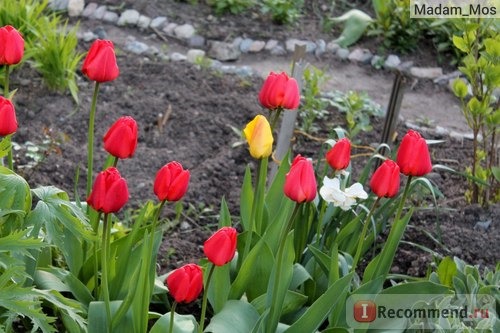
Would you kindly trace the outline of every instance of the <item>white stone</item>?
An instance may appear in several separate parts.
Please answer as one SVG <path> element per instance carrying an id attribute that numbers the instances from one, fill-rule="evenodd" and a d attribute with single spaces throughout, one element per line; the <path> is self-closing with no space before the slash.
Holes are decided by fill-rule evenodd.
<path id="1" fill-rule="evenodd" d="M 184 25 L 180 25 L 175 28 L 174 31 L 175 36 L 181 39 L 188 39 L 194 35 L 196 31 L 195 32 L 195 28 L 192 25 L 188 24 L 182 24 Z"/>
<path id="2" fill-rule="evenodd" d="M 327 43 L 326 47 L 326 51 L 330 52 L 331 53 L 336 53 L 339 48 L 340 50 L 340 45 L 335 42 L 331 41 L 332 42 Z"/>
<path id="3" fill-rule="evenodd" d="M 187 59 L 188 62 L 193 63 L 197 63 L 202 59 L 205 57 L 205 51 L 198 49 L 190 49 L 187 53 L 186 55 Z"/>
<path id="4" fill-rule="evenodd" d="M 349 61 L 356 62 L 367 63 L 371 60 L 372 56 L 371 52 L 367 49 L 356 48 L 356 49 L 351 52 L 348 57 Z"/>
<path id="5" fill-rule="evenodd" d="M 241 54 L 239 48 L 229 43 L 215 41 L 211 43 L 211 45 L 208 54 L 211 57 L 221 61 L 230 61 L 237 60 Z"/>
<path id="6" fill-rule="evenodd" d="M 121 15 L 117 23 L 119 26 L 130 25 L 136 25 L 139 19 L 140 15 L 140 14 L 137 10 L 129 9 L 130 10 L 125 10 Z"/>
<path id="7" fill-rule="evenodd" d="M 175 28 L 178 26 L 177 24 L 172 22 L 173 23 L 168 23 L 163 29 L 164 32 L 168 35 L 173 36 Z"/>
<path id="8" fill-rule="evenodd" d="M 443 72 L 441 67 L 412 67 L 410 70 L 411 75 L 417 78 L 428 79 L 434 79 L 443 75 Z"/>
<path id="9" fill-rule="evenodd" d="M 295 48 L 296 45 L 301 46 L 308 46 L 309 41 L 294 39 L 295 38 L 290 38 L 292 39 L 288 39 L 285 43 L 286 49 L 288 52 L 294 52 Z"/>
<path id="10" fill-rule="evenodd" d="M 265 46 L 265 50 L 271 51 L 269 50 L 271 50 L 278 45 L 279 42 L 277 40 L 271 39 L 269 40 L 268 40 Z"/>
<path id="11" fill-rule="evenodd" d="M 165 25 L 167 22 L 167 18 L 164 16 L 158 16 L 151 20 L 150 27 L 153 28 L 158 29 L 162 29 Z"/>
<path id="12" fill-rule="evenodd" d="M 94 40 L 98 38 L 98 36 L 92 32 L 91 31 L 87 31 L 83 33 L 82 38 L 85 42 L 89 42 Z"/>
<path id="13" fill-rule="evenodd" d="M 384 67 L 390 69 L 395 68 L 400 65 L 401 61 L 399 57 L 391 54 L 392 55 L 389 55 L 384 63 Z"/>
<path id="14" fill-rule="evenodd" d="M 187 57 L 186 56 L 182 54 L 177 52 L 173 52 L 170 56 L 170 60 L 175 61 L 173 62 L 186 61 L 187 59 Z"/>
<path id="15" fill-rule="evenodd" d="M 49 1 L 48 5 L 51 10 L 56 11 L 62 11 L 67 10 L 68 4 L 68 0 L 49 0 Z"/>
<path id="16" fill-rule="evenodd" d="M 98 7 L 98 4 L 94 2 L 90 2 L 85 8 L 83 12 L 82 11 L 82 16 L 85 17 L 91 17 L 93 16 L 95 11 Z"/>
<path id="17" fill-rule="evenodd" d="M 252 53 L 257 53 L 263 50 L 266 44 L 264 41 L 253 41 L 248 51 Z"/>
<path id="18" fill-rule="evenodd" d="M 140 15 L 137 24 L 137 26 L 142 29 L 146 29 L 150 26 L 151 20 L 152 19 L 147 16 L 143 15 Z"/>
<path id="19" fill-rule="evenodd" d="M 102 19 L 106 22 L 113 23 L 113 24 L 118 22 L 119 18 L 118 14 L 114 12 L 110 11 L 106 11 L 104 14 Z"/>
<path id="20" fill-rule="evenodd" d="M 74 17 L 79 16 L 83 13 L 85 5 L 85 1 L 83 0 L 69 0 L 67 10 L 68 10 L 68 14 L 70 17 Z"/>
<path id="21" fill-rule="evenodd" d="M 91 17 L 96 19 L 101 20 L 103 19 L 105 14 L 107 11 L 107 7 L 106 5 L 102 5 L 97 8 Z"/>
<path id="22" fill-rule="evenodd" d="M 145 53 L 148 51 L 149 47 L 147 44 L 137 41 L 133 40 L 134 41 L 127 42 L 125 45 L 125 50 L 138 55 Z"/>

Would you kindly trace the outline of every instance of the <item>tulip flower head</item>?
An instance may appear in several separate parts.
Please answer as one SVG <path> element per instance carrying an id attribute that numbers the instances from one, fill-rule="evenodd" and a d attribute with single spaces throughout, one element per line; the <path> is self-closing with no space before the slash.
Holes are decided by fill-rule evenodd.
<path id="1" fill-rule="evenodd" d="M 13 103 L 8 99 L 0 96 L 0 136 L 6 136 L 12 134 L 16 132 L 18 126 L 16 117 L 15 110 Z"/>
<path id="2" fill-rule="evenodd" d="M 171 272 L 166 279 L 165 282 L 169 290 L 169 292 L 177 303 L 189 303 L 195 300 L 201 292 L 203 288 L 203 276 L 202 269 L 197 264 L 187 264 Z"/>
<path id="3" fill-rule="evenodd" d="M 126 116 L 118 119 L 109 129 L 103 138 L 104 142 L 104 147 L 107 152 L 113 156 L 123 159 L 132 157 L 136 149 L 138 136 L 138 129 L 136 121 L 132 117 Z"/>
<path id="4" fill-rule="evenodd" d="M 98 40 L 94 41 L 89 50 L 82 66 L 82 73 L 87 76 L 90 80 L 95 81 L 100 83 L 115 80 L 119 74 L 113 42 L 108 40 Z"/>
<path id="5" fill-rule="evenodd" d="M 369 196 L 364 190 L 362 185 L 360 183 L 356 183 L 352 185 L 344 190 L 342 190 L 340 185 L 340 181 L 337 177 L 332 179 L 325 177 L 323 181 L 323 185 L 320 189 L 320 194 L 325 201 L 331 203 L 345 211 L 349 210 L 352 206 L 356 204 L 356 199 L 365 199 Z"/>
<path id="6" fill-rule="evenodd" d="M 229 227 L 223 227 L 213 234 L 209 239 L 205 241 L 203 250 L 208 259 L 212 263 L 217 266 L 222 266 L 226 264 L 232 260 L 234 256 L 236 251 L 237 241 L 237 232 L 235 228 Z"/>
<path id="7" fill-rule="evenodd" d="M 297 203 L 310 202 L 315 199 L 317 192 L 317 186 L 313 166 L 311 161 L 298 154 L 293 161 L 290 170 L 286 176 L 284 187 L 284 192 L 286 196 Z"/>
<path id="8" fill-rule="evenodd" d="M 350 140 L 346 138 L 343 138 L 334 143 L 334 144 L 330 150 L 326 154 L 326 159 L 331 168 L 337 171 L 346 169 L 350 162 L 351 148 L 351 144 Z"/>
<path id="9" fill-rule="evenodd" d="M 261 115 L 257 115 L 254 119 L 247 124 L 243 131 L 246 139 L 249 145 L 250 155 L 254 158 L 259 159 L 264 158 L 270 156 L 272 152 L 273 138 L 271 128 L 267 118 Z"/>
<path id="10" fill-rule="evenodd" d="M 271 72 L 265 81 L 259 93 L 259 102 L 264 107 L 271 110 L 281 108 L 293 110 L 298 108 L 300 100 L 300 94 L 297 82 L 294 78 L 289 77 L 285 72 L 279 74 Z"/>
<path id="11" fill-rule="evenodd" d="M 190 173 L 189 170 L 185 170 L 179 162 L 174 161 L 168 163 L 160 169 L 157 173 L 154 184 L 154 192 L 160 201 L 168 200 L 172 202 L 180 200 L 185 194 L 187 190 L 190 177 Z"/>
<path id="12" fill-rule="evenodd" d="M 400 169 L 398 165 L 394 161 L 390 160 L 385 160 L 377 169 L 374 173 L 370 181 L 370 188 L 377 196 L 391 198 L 397 195 L 400 187 Z"/>
<path id="13" fill-rule="evenodd" d="M 419 177 L 431 172 L 432 166 L 429 151 L 426 141 L 421 137 L 420 133 L 410 129 L 403 138 L 398 150 L 396 161 L 402 173 L 408 176 L 415 176 Z"/>
<path id="14" fill-rule="evenodd" d="M 25 42 L 18 30 L 9 25 L 0 28 L 0 65 L 13 65 L 17 64 L 21 61 L 24 54 L 24 46 Z"/>
<path id="15" fill-rule="evenodd" d="M 114 213 L 119 211 L 125 204 L 128 201 L 129 197 L 128 187 L 125 179 L 121 177 L 119 172 L 115 167 L 111 167 L 98 174 L 95 181 L 91 192 L 87 200 L 87 203 L 98 212 L 109 213 Z"/>

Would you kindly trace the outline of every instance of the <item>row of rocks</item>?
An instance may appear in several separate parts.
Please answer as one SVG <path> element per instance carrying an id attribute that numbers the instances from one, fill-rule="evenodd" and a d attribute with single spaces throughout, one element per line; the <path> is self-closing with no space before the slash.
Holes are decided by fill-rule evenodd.
<path id="1" fill-rule="evenodd" d="M 230 72 L 240 72 L 240 74 L 251 74 L 252 71 L 247 68 L 243 70 L 235 70 L 236 66 L 220 64 L 225 62 L 238 60 L 242 54 L 251 53 L 267 52 L 275 56 L 284 56 L 294 52 L 295 46 L 305 46 L 306 52 L 319 58 L 323 55 L 329 53 L 342 60 L 362 64 L 370 65 L 378 69 L 400 70 L 417 79 L 431 79 L 440 84 L 446 84 L 459 75 L 455 72 L 450 75 L 444 75 L 441 67 L 414 67 L 412 62 L 402 62 L 398 56 L 393 54 L 386 57 L 372 54 L 369 49 L 355 48 L 351 50 L 342 47 L 333 41 L 327 42 L 321 39 L 313 41 L 290 38 L 285 41 L 280 41 L 272 39 L 266 41 L 239 37 L 230 42 L 216 41 L 206 41 L 204 37 L 198 34 L 194 26 L 190 24 L 179 24 L 169 21 L 167 17 L 161 16 L 153 18 L 143 15 L 136 10 L 130 9 L 125 10 L 119 14 L 106 6 L 91 2 L 86 5 L 84 0 L 50 0 L 50 6 L 55 10 L 66 10 L 69 16 L 79 16 L 95 20 L 99 20 L 119 26 L 137 27 L 142 30 L 151 29 L 156 32 L 178 40 L 191 49 L 186 54 L 174 53 L 166 56 L 155 47 L 135 40 L 131 38 L 125 46 L 125 50 L 136 54 L 155 55 L 161 58 L 176 61 L 183 61 L 198 62 L 202 58 L 207 56 L 214 60 L 211 66 Z M 104 38 L 102 31 L 83 32 L 80 37 L 87 41 L 97 38 Z"/>

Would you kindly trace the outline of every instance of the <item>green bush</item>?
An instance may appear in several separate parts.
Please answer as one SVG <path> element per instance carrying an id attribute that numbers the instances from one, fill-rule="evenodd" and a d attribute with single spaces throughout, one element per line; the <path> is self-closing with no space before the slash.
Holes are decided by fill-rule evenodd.
<path id="1" fill-rule="evenodd" d="M 263 0 L 262 3 L 262 9 L 261 9 L 263 13 L 268 13 L 271 15 L 273 22 L 280 24 L 289 24 L 294 22 L 300 17 L 301 9 L 303 8 L 304 2 L 303 0 Z"/>
<path id="2" fill-rule="evenodd" d="M 216 14 L 220 15 L 228 12 L 234 14 L 242 13 L 243 11 L 252 7 L 256 4 L 254 0 L 207 0 L 207 3 L 215 9 Z"/>

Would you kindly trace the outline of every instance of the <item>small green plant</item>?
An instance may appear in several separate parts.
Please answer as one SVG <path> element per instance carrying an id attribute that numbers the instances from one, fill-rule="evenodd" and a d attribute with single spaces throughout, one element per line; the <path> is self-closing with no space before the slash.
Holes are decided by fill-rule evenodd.
<path id="1" fill-rule="evenodd" d="M 78 102 L 76 79 L 75 75 L 79 62 L 83 55 L 76 51 L 77 41 L 76 33 L 77 27 L 69 29 L 66 23 L 62 24 L 60 16 L 49 12 L 47 7 L 48 1 L 24 0 L 2 0 L 0 4 L 0 26 L 9 25 L 17 27 L 24 37 L 26 44 L 26 51 L 25 58 L 43 77 L 45 83 L 49 89 L 61 91 L 68 89 L 76 102 Z"/>
<path id="2" fill-rule="evenodd" d="M 217 15 L 220 15 L 225 13 L 238 14 L 254 6 L 256 1 L 252 0 L 208 0 L 207 3 L 214 8 Z"/>
<path id="3" fill-rule="evenodd" d="M 469 126 L 473 133 L 473 147 L 472 164 L 465 170 L 471 177 L 471 187 L 466 193 L 466 197 L 473 203 L 479 203 L 485 206 L 500 199 L 500 189 L 499 180 L 495 175 L 498 171 L 498 138 L 500 118 L 500 110 L 498 100 L 494 95 L 494 91 L 500 87 L 500 37 L 497 29 L 492 20 L 465 20 L 457 21 L 458 29 L 462 33 L 453 37 L 455 47 L 466 54 L 462 60 L 463 66 L 458 68 L 465 76 L 470 86 L 462 79 L 455 80 L 452 87 L 455 94 L 462 101 L 462 111 Z"/>
<path id="4" fill-rule="evenodd" d="M 313 66 L 308 66 L 304 71 L 304 76 L 303 103 L 299 114 L 301 122 L 299 128 L 301 130 L 307 133 L 312 133 L 318 130 L 313 123 L 318 119 L 322 119 L 327 114 L 326 105 L 327 107 L 327 102 L 319 98 L 321 91 L 320 92 L 321 85 L 325 82 L 326 78 L 325 72 Z"/>
<path id="5" fill-rule="evenodd" d="M 376 14 L 375 20 L 369 29 L 368 35 L 382 36 L 382 44 L 384 48 L 406 53 L 415 49 L 420 38 L 423 34 L 425 26 L 425 20 L 410 19 L 410 0 L 372 0 L 373 8 Z"/>
<path id="6" fill-rule="evenodd" d="M 280 24 L 290 24 L 294 22 L 299 18 L 304 4 L 304 0 L 263 0 L 262 3 L 261 11 L 265 14 L 269 13 L 271 15 L 273 22 Z"/>
<path id="7" fill-rule="evenodd" d="M 340 111 L 346 114 L 346 119 L 349 136 L 352 139 L 360 132 L 372 131 L 370 117 L 376 116 L 378 117 L 383 114 L 381 107 L 376 103 L 365 93 L 360 93 L 353 91 L 349 91 L 345 93 L 338 91 L 334 91 L 325 95 L 326 99 L 329 103 Z"/>

